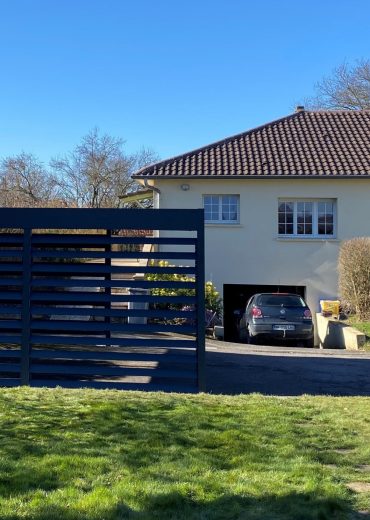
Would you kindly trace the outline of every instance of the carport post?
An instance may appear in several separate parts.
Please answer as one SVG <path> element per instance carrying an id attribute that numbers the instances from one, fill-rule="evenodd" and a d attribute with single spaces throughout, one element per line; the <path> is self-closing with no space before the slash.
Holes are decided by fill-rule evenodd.
<path id="1" fill-rule="evenodd" d="M 23 279 L 22 302 L 22 326 L 21 349 L 21 355 L 20 378 L 21 385 L 29 385 L 30 381 L 30 350 L 31 348 L 30 341 L 31 304 L 31 270 L 32 264 L 31 237 L 32 229 L 24 229 L 23 246 Z"/>

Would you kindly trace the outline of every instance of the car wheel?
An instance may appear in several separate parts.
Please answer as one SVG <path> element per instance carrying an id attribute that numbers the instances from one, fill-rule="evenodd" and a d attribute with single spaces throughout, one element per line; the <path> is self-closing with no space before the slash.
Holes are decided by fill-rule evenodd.
<path id="1" fill-rule="evenodd" d="M 239 329 L 239 341 L 243 343 L 248 343 L 249 334 L 247 329 L 243 327 Z"/>
<path id="2" fill-rule="evenodd" d="M 248 327 L 247 329 L 247 343 L 250 344 L 255 344 L 257 343 L 257 339 L 256 336 L 251 335 Z"/>

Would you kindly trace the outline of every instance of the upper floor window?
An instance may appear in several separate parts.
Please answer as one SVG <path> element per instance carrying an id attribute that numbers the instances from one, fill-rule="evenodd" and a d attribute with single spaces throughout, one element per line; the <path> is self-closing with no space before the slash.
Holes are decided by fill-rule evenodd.
<path id="1" fill-rule="evenodd" d="M 239 202 L 240 198 L 239 195 L 204 195 L 203 200 L 205 216 L 205 223 L 212 223 L 235 224 L 239 223 Z"/>
<path id="2" fill-rule="evenodd" d="M 336 207 L 336 201 L 332 199 L 318 199 L 316 200 L 279 200 L 278 213 L 278 232 L 279 236 L 285 236 L 307 238 L 334 238 L 336 231 L 335 227 Z"/>

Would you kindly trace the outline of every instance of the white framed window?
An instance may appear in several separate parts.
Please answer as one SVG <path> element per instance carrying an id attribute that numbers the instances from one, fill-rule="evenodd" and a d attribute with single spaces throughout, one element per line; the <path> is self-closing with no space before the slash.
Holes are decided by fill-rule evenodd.
<path id="1" fill-rule="evenodd" d="M 285 199 L 280 199 L 278 203 L 278 236 L 283 237 L 314 238 L 335 238 L 336 234 L 336 200 L 332 199 L 316 199 L 312 200 L 306 199 Z"/>
<path id="2" fill-rule="evenodd" d="M 240 196 L 238 195 L 203 195 L 203 203 L 206 223 L 238 224 L 239 220 Z"/>

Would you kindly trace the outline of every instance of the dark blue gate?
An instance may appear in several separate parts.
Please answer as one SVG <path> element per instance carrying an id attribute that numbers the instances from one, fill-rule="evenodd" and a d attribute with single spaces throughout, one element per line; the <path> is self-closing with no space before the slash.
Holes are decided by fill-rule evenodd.
<path id="1" fill-rule="evenodd" d="M 204 319 L 204 225 L 203 210 L 37 209 L 4 209 L 0 210 L 0 386 L 19 385 L 112 388 L 195 392 L 205 390 Z"/>

